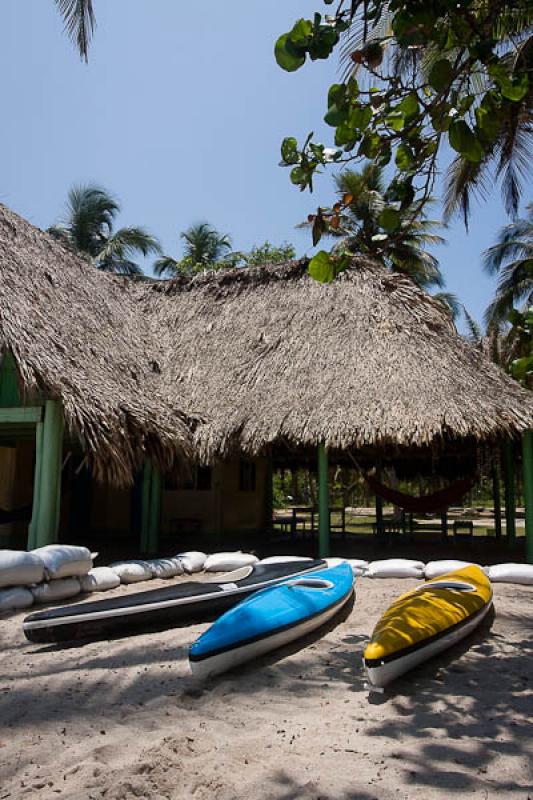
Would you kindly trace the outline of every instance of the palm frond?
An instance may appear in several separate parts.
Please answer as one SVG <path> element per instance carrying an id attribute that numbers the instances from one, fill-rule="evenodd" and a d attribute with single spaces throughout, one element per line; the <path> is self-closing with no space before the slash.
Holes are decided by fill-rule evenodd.
<path id="1" fill-rule="evenodd" d="M 459 316 L 463 308 L 461 303 L 455 294 L 448 292 L 440 292 L 433 295 L 433 298 L 441 304 L 450 315 L 455 322 Z"/>
<path id="2" fill-rule="evenodd" d="M 87 62 L 89 45 L 96 25 L 96 20 L 94 12 L 92 0 L 55 0 L 56 5 L 63 19 L 66 33 L 76 46 L 80 54 L 80 57 Z"/>
<path id="3" fill-rule="evenodd" d="M 443 218 L 445 223 L 449 222 L 456 212 L 461 211 L 466 229 L 468 225 L 472 198 L 476 196 L 484 201 L 488 196 L 492 187 L 490 172 L 490 158 L 488 157 L 477 163 L 471 162 L 458 155 L 448 167 L 445 178 L 443 194 Z"/>
<path id="4" fill-rule="evenodd" d="M 164 255 L 154 261 L 153 268 L 154 274 L 160 277 L 172 277 L 176 275 L 178 271 L 178 266 L 179 262 L 170 256 Z"/>
<path id="5" fill-rule="evenodd" d="M 468 332 L 467 337 L 470 342 L 475 345 L 479 345 L 483 338 L 482 330 L 480 325 L 470 314 L 463 304 L 461 308 L 463 314 L 468 328 Z"/>

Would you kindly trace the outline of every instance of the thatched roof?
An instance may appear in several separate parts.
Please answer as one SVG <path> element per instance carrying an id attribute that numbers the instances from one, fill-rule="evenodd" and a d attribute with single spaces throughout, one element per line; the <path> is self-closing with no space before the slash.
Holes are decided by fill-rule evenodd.
<path id="1" fill-rule="evenodd" d="M 160 393 L 158 342 L 150 340 L 150 332 L 130 290 L 123 280 L 101 273 L 50 236 L 37 229 L 0 204 L 0 356 L 7 350 L 11 351 L 18 367 L 26 402 L 31 403 L 35 394 L 62 399 L 67 428 L 82 440 L 96 474 L 112 482 L 123 483 L 131 479 L 135 467 L 141 465 L 147 455 L 162 465 L 189 453 L 190 428 L 178 390 L 173 392 L 171 406 Z"/>
<path id="2" fill-rule="evenodd" d="M 325 442 L 328 447 L 342 449 L 356 447 L 417 446 L 472 437 L 480 441 L 515 434 L 533 424 L 533 397 L 461 338 L 442 307 L 407 279 L 362 260 L 355 260 L 352 268 L 329 285 L 322 285 L 309 278 L 304 261 L 279 267 L 226 271 L 141 288 L 144 308 L 161 344 L 162 381 L 168 394 L 178 391 L 207 419 L 194 434 L 202 459 L 226 455 L 236 449 L 254 453 L 281 440 L 299 447 Z"/>
<path id="3" fill-rule="evenodd" d="M 101 273 L 55 240 L 0 205 L 0 354 L 7 349 L 13 352 L 28 399 L 34 392 L 62 399 L 68 428 L 81 439 L 99 476 L 125 483 L 147 455 L 163 467 L 190 454 L 207 461 L 239 451 L 254 454 L 282 441 L 299 448 L 313 447 L 323 440 L 332 449 L 434 446 L 442 442 L 497 439 L 533 427 L 533 397 L 461 338 L 441 306 L 405 278 L 359 259 L 331 285 L 319 285 L 307 275 L 305 262 L 292 262 L 283 266 L 218 272 L 167 282 L 130 282 Z"/>

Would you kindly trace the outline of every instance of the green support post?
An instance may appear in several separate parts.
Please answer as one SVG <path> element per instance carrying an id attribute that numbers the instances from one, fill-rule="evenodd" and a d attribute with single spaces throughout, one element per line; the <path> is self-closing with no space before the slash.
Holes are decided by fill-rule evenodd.
<path id="1" fill-rule="evenodd" d="M 378 537 L 382 537 L 384 533 L 383 506 L 383 498 L 377 494 L 375 496 L 375 506 L 376 528 L 376 533 Z M 381 463 L 378 463 L 376 469 L 376 480 L 381 483 L 382 479 L 382 472 Z"/>
<path id="2" fill-rule="evenodd" d="M 319 444 L 318 449 L 318 474 L 319 490 L 318 495 L 319 517 L 319 556 L 322 558 L 329 556 L 330 552 L 330 518 L 329 514 L 328 459 L 328 455 L 324 444 Z"/>
<path id="3" fill-rule="evenodd" d="M 141 501 L 141 530 L 140 545 L 141 553 L 147 553 L 149 550 L 149 528 L 151 500 L 152 466 L 151 461 L 147 460 L 144 465 Z"/>
<path id="4" fill-rule="evenodd" d="M 39 491 L 37 513 L 34 517 L 35 525 L 32 530 L 34 543 L 38 547 L 57 542 L 59 516 L 63 434 L 63 417 L 61 403 L 56 400 L 46 400 L 40 458 L 40 466 L 36 466 L 36 471 L 39 470 Z"/>
<path id="5" fill-rule="evenodd" d="M 35 455 L 35 462 L 34 481 L 32 505 L 32 516 L 28 531 L 27 549 L 30 550 L 37 548 L 37 528 L 39 513 L 41 486 L 42 446 L 43 448 L 43 423 L 39 421 L 36 425 L 35 446 L 36 444 Z"/>
<path id="6" fill-rule="evenodd" d="M 159 470 L 152 468 L 152 475 L 150 499 L 149 525 L 148 530 L 148 544 L 147 551 L 150 555 L 158 552 L 159 546 L 160 515 L 161 511 L 161 474 Z"/>
<path id="7" fill-rule="evenodd" d="M 495 536 L 497 540 L 501 539 L 502 530 L 501 519 L 501 506 L 500 483 L 500 477 L 498 467 L 496 462 L 493 462 L 491 470 L 492 476 L 492 487 L 494 510 L 494 514 Z"/>
<path id="8" fill-rule="evenodd" d="M 511 547 L 514 546 L 516 539 L 516 500 L 515 477 L 515 469 L 514 460 L 513 445 L 511 441 L 504 443 L 503 452 L 504 482 L 505 484 L 505 508 L 507 545 Z"/>
<path id="9" fill-rule="evenodd" d="M 523 433 L 522 445 L 523 467 L 523 484 L 525 507 L 526 562 L 533 565 L 533 430 L 529 430 Z"/>

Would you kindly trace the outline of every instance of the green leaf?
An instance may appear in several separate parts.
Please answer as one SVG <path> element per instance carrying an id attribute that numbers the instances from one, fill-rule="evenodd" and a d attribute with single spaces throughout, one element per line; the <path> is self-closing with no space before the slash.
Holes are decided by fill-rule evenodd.
<path id="1" fill-rule="evenodd" d="M 315 33 L 313 39 L 308 48 L 310 56 L 312 60 L 325 59 L 329 57 L 339 39 L 339 35 L 336 29 L 330 26 L 321 26 Z"/>
<path id="2" fill-rule="evenodd" d="M 336 276 L 336 272 L 334 263 L 329 253 L 325 251 L 320 251 L 309 261 L 308 271 L 312 278 L 321 283 L 330 283 Z"/>
<path id="3" fill-rule="evenodd" d="M 304 187 L 307 182 L 307 175 L 305 171 L 299 166 L 292 168 L 290 174 L 290 178 L 292 183 L 299 186 Z"/>
<path id="4" fill-rule="evenodd" d="M 300 68 L 305 62 L 305 51 L 299 51 L 292 46 L 289 40 L 289 34 L 283 34 L 277 41 L 275 47 L 275 57 L 279 66 L 286 71 L 292 72 Z"/>
<path id="5" fill-rule="evenodd" d="M 393 130 L 396 132 L 400 132 L 404 128 L 405 124 L 405 118 L 404 114 L 400 111 L 395 109 L 395 110 L 388 114 L 385 119 L 386 124 Z"/>
<path id="6" fill-rule="evenodd" d="M 396 152 L 395 162 L 398 168 L 403 171 L 406 171 L 410 169 L 414 162 L 414 155 L 410 147 L 407 144 L 403 143 L 399 145 L 399 146 Z"/>
<path id="7" fill-rule="evenodd" d="M 312 278 L 321 283 L 329 283 L 335 279 L 340 273 L 349 267 L 351 260 L 349 256 L 345 255 L 338 257 L 334 257 L 325 251 L 320 251 L 309 261 L 308 271 Z"/>
<path id="8" fill-rule="evenodd" d="M 313 246 L 317 245 L 326 229 L 326 225 L 320 208 L 317 213 L 313 222 L 312 231 L 312 238 Z"/>
<path id="9" fill-rule="evenodd" d="M 451 124 L 449 130 L 449 141 L 452 148 L 469 161 L 476 163 L 483 159 L 484 151 L 479 141 L 465 121 L 459 120 Z"/>
<path id="10" fill-rule="evenodd" d="M 344 84 L 334 84 L 329 87 L 328 93 L 328 98 L 327 102 L 329 107 L 334 106 L 341 107 L 344 105 L 346 97 L 346 88 Z"/>
<path id="11" fill-rule="evenodd" d="M 436 91 L 440 92 L 446 88 L 451 82 L 453 75 L 453 71 L 452 66 L 447 59 L 441 59 L 433 65 L 428 78 L 429 85 Z"/>
<path id="12" fill-rule="evenodd" d="M 297 145 L 297 140 L 293 137 L 286 137 L 283 141 L 281 147 L 281 156 L 284 163 L 289 165 L 298 163 L 299 159 L 299 155 Z"/>
<path id="13" fill-rule="evenodd" d="M 331 106 L 328 110 L 324 117 L 324 121 L 329 125 L 333 127 L 337 127 L 344 122 L 346 122 L 348 115 L 347 109 L 339 109 L 335 106 Z"/>
<path id="14" fill-rule="evenodd" d="M 414 116 L 419 113 L 419 105 L 418 98 L 415 92 L 412 92 L 404 98 L 396 108 L 403 113 L 406 118 Z"/>
<path id="15" fill-rule="evenodd" d="M 359 155 L 363 155 L 370 159 L 374 159 L 378 154 L 381 144 L 381 137 L 375 133 L 367 133 L 362 140 L 359 150 Z"/>
<path id="16" fill-rule="evenodd" d="M 400 227 L 401 221 L 401 214 L 393 208 L 385 208 L 379 216 L 378 220 L 380 225 L 387 233 L 391 233 L 395 231 Z"/>
<path id="17" fill-rule="evenodd" d="M 351 108 L 348 117 L 348 121 L 351 127 L 357 130 L 364 131 L 368 126 L 372 118 L 372 109 L 368 106 L 363 107 L 358 104 Z"/>
<path id="18" fill-rule="evenodd" d="M 488 70 L 489 74 L 493 79 L 500 90 L 502 97 L 513 102 L 520 102 L 527 94 L 529 87 L 529 79 L 527 73 L 522 73 L 515 75 L 510 75 L 501 63 L 497 63 L 489 66 Z"/>
<path id="19" fill-rule="evenodd" d="M 495 141 L 500 131 L 500 123 L 499 114 L 493 103 L 485 103 L 485 99 L 475 110 L 477 126 L 483 137 L 489 142 Z"/>
<path id="20" fill-rule="evenodd" d="M 297 21 L 288 35 L 291 42 L 294 46 L 304 49 L 311 43 L 313 36 L 313 23 L 309 20 L 307 20 L 302 18 Z"/>

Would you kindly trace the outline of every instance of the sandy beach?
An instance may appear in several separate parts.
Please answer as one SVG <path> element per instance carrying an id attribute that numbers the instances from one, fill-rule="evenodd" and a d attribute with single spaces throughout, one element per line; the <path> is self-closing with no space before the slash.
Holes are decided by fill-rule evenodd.
<path id="1" fill-rule="evenodd" d="M 22 612 L 1 618 L 0 693 L 0 800 L 65 798 L 92 800 L 263 798 L 270 800 L 365 800 L 463 798 L 525 800 L 533 796 L 533 587 L 495 585 L 495 616 L 461 645 L 396 682 L 385 695 L 367 695 L 361 660 L 363 647 L 381 611 L 400 593 L 417 584 L 417 580 L 357 580 L 357 601 L 346 617 L 320 636 L 202 686 L 188 675 L 187 649 L 205 625 L 69 647 L 34 645 L 26 641 L 21 630 Z M 138 587 L 116 589 L 116 593 L 169 584 L 155 581 Z"/>

